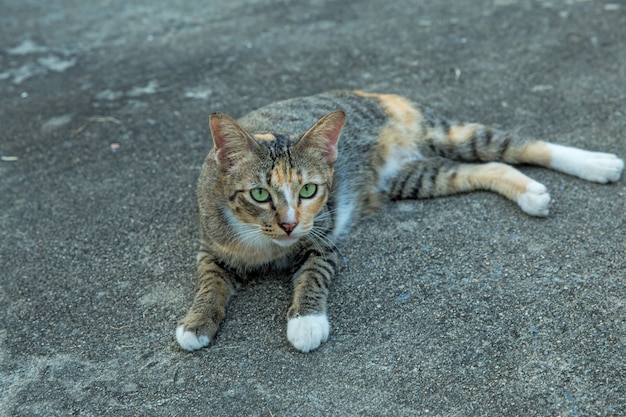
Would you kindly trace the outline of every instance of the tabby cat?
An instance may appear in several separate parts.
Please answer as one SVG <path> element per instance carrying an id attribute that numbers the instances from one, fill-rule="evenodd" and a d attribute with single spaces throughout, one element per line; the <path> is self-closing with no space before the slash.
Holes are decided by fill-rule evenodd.
<path id="1" fill-rule="evenodd" d="M 226 306 L 247 273 L 269 274 L 279 268 L 293 272 L 293 300 L 287 314 L 287 338 L 296 349 L 306 353 L 317 348 L 329 337 L 329 324 L 326 312 L 329 287 L 338 265 L 337 242 L 363 214 L 390 200 L 438 197 L 475 190 L 494 191 L 517 203 L 524 212 L 534 216 L 548 216 L 550 197 L 545 187 L 507 164 L 532 164 L 547 167 L 594 182 L 607 183 L 620 179 L 624 163 L 613 154 L 599 153 L 533 140 L 527 140 L 480 124 L 451 122 L 400 96 L 352 91 L 337 91 L 278 102 L 250 113 L 237 121 L 224 114 L 216 113 L 209 117 L 214 146 L 204 162 L 197 189 L 201 234 L 201 248 L 197 259 L 199 288 L 189 312 L 179 323 L 175 336 L 182 349 L 192 351 L 209 345 L 225 315 Z"/>

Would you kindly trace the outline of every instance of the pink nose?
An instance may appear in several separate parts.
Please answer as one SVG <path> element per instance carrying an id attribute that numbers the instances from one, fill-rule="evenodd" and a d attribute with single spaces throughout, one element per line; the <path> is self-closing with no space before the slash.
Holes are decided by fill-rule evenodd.
<path id="1" fill-rule="evenodd" d="M 290 234 L 298 225 L 297 221 L 292 223 L 280 223 L 280 227 L 288 233 L 286 234 Z"/>

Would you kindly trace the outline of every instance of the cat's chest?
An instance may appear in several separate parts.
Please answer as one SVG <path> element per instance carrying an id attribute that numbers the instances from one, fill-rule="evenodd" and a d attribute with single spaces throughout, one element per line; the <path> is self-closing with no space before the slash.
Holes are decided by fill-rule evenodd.
<path id="1" fill-rule="evenodd" d="M 270 263 L 274 267 L 288 266 L 288 260 L 297 248 L 286 247 L 286 248 L 275 245 L 252 245 L 248 242 L 242 241 L 232 241 L 224 243 L 213 242 L 211 248 L 218 257 L 237 269 L 246 270 L 251 270 L 268 266 Z"/>

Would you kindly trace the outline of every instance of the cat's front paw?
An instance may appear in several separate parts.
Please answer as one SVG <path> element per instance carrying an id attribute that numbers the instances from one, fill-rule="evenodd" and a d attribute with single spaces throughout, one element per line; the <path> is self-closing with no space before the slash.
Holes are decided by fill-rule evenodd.
<path id="1" fill-rule="evenodd" d="M 517 202 L 521 209 L 528 214 L 535 216 L 546 217 L 549 213 L 550 196 L 545 186 L 535 181 L 534 182 L 529 183 L 526 190 L 527 191 L 519 196 Z"/>
<path id="2" fill-rule="evenodd" d="M 325 342 L 328 338 L 330 330 L 329 322 L 326 314 L 317 314 L 313 315 L 298 316 L 288 320 L 287 329 L 287 335 L 288 339 L 295 348 L 306 353 L 318 348 L 322 342 Z"/>
<path id="3" fill-rule="evenodd" d="M 182 324 L 177 327 L 176 332 L 176 338 L 181 348 L 188 351 L 192 351 L 200 349 L 209 345 L 211 341 L 211 337 L 209 335 L 205 334 L 198 328 L 195 329 L 186 327 L 186 326 Z"/>

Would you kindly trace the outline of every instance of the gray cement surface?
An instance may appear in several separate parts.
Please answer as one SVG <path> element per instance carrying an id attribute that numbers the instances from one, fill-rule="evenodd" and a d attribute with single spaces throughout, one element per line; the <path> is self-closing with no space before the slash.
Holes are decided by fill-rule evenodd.
<path id="1" fill-rule="evenodd" d="M 0 410 L 1 416 L 621 416 L 626 415 L 626 295 L 625 180 L 604 187 L 543 169 L 525 167 L 521 170 L 549 187 L 554 201 L 548 219 L 531 218 L 500 196 L 484 193 L 393 204 L 355 229 L 342 247 L 344 263 L 333 287 L 329 308 L 331 339 L 311 355 L 296 352 L 285 338 L 285 315 L 291 295 L 287 276 L 251 281 L 236 298 L 213 346 L 192 354 L 180 351 L 173 337 L 176 323 L 190 305 L 195 286 L 194 265 L 198 238 L 194 190 L 201 163 L 210 146 L 207 115 L 218 110 L 237 116 L 271 101 L 340 87 L 405 94 L 455 118 L 486 122 L 521 134 L 626 156 L 626 4 L 618 0 L 339 1 L 317 0 L 297 2 L 261 0 L 199 1 L 39 1 L 5 0 L 0 3 Z"/>

